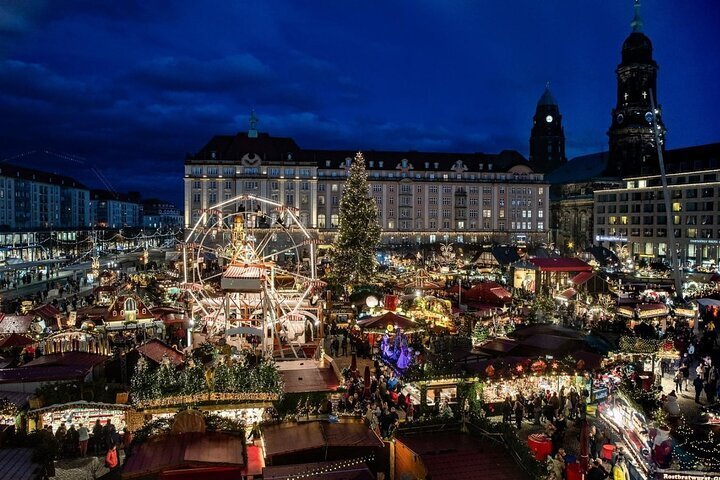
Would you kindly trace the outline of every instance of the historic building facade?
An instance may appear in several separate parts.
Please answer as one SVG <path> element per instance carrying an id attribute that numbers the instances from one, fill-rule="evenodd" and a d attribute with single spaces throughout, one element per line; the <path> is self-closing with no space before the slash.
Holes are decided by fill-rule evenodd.
<path id="1" fill-rule="evenodd" d="M 547 242 L 549 203 L 549 187 L 542 174 L 533 170 L 523 156 L 513 151 L 489 154 L 364 151 L 370 191 L 379 208 L 379 219 L 385 243 L 398 244 L 446 242 Z M 323 234 L 333 235 L 338 226 L 340 200 L 345 180 L 355 152 L 300 149 L 293 140 L 257 132 L 251 122 L 251 130 L 232 136 L 215 136 L 203 149 L 185 159 L 185 227 L 192 227 L 203 213 L 218 203 L 244 193 L 271 199 L 296 208 L 301 222 Z M 249 201 L 241 207 L 250 212 L 258 206 Z M 240 205 L 227 205 L 224 211 L 235 211 Z"/>
<path id="2" fill-rule="evenodd" d="M 79 182 L 69 177 L 4 163 L 0 169 L 0 225 L 8 230 L 22 230 L 86 228 L 90 225 L 89 199 L 89 190 Z"/>

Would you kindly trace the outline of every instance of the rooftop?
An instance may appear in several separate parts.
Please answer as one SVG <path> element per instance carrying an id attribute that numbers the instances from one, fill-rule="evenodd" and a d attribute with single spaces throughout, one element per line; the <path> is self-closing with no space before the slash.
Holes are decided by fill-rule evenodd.
<path id="1" fill-rule="evenodd" d="M 0 176 L 16 178 L 17 179 L 30 180 L 43 183 L 81 189 L 87 189 L 87 187 L 71 177 L 29 168 L 3 163 L 0 167 Z"/>
<path id="2" fill-rule="evenodd" d="M 399 434 L 397 441 L 419 456 L 427 471 L 428 478 L 435 480 L 453 480 L 457 479 L 470 480 L 498 479 L 509 480 L 523 480 L 529 478 L 512 459 L 504 449 L 472 436 L 456 432 L 435 432 L 411 435 Z"/>

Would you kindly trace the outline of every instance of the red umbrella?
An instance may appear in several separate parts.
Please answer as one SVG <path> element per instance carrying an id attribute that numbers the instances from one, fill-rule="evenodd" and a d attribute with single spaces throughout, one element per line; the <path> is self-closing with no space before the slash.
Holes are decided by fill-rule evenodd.
<path id="1" fill-rule="evenodd" d="M 350 371 L 353 372 L 357 370 L 357 360 L 356 355 L 357 354 L 353 353 L 351 358 L 351 362 Z"/>
<path id="2" fill-rule="evenodd" d="M 371 376 L 370 367 L 366 365 L 364 372 L 364 388 L 368 393 L 370 389 L 371 380 Z"/>

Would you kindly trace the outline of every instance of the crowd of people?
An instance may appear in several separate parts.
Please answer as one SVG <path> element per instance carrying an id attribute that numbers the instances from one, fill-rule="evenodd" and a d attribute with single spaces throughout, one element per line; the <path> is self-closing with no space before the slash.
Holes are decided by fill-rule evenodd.
<path id="1" fill-rule="evenodd" d="M 107 468 L 114 468 L 118 466 L 117 449 L 120 448 L 127 452 L 134 437 L 126 427 L 121 434 L 109 418 L 103 425 L 98 418 L 93 426 L 88 426 L 79 422 L 77 429 L 73 423 L 68 428 L 64 422 L 53 433 L 51 425 L 45 426 L 45 430 L 54 438 L 58 448 L 58 459 L 85 457 L 89 455 L 99 456 L 105 455 Z"/>
<path id="2" fill-rule="evenodd" d="M 416 409 L 410 394 L 404 393 L 404 385 L 396 376 L 393 370 L 382 366 L 376 362 L 374 375 L 370 375 L 369 382 L 358 372 L 349 372 L 345 381 L 345 391 L 338 403 L 334 413 L 332 405 L 328 403 L 328 413 L 363 415 L 369 426 L 383 438 L 389 438 L 401 421 L 412 421 L 415 415 Z"/>

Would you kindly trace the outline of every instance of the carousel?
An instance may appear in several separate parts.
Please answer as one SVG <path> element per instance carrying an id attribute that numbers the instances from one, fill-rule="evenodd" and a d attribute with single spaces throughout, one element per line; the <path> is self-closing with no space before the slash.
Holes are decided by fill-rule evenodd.
<path id="1" fill-rule="evenodd" d="M 183 252 L 184 264 L 184 280 L 181 287 L 191 297 L 192 331 L 191 342 L 196 345 L 208 340 L 216 342 L 223 338 L 238 348 L 250 350 L 261 349 L 265 356 L 294 357 L 304 356 L 303 345 L 313 341 L 318 334 L 322 311 L 318 292 L 325 286 L 316 276 L 316 248 L 319 242 L 302 224 L 295 209 L 264 198 L 251 195 L 241 195 L 216 205 L 206 211 L 188 233 Z"/>
<path id="2" fill-rule="evenodd" d="M 59 354 L 69 352 L 81 352 L 102 355 L 111 355 L 111 350 L 109 346 L 107 337 L 99 332 L 88 329 L 79 329 L 75 330 L 64 330 L 53 334 L 46 337 L 40 341 L 40 349 L 45 355 L 54 354 Z"/>

